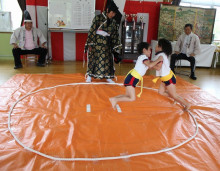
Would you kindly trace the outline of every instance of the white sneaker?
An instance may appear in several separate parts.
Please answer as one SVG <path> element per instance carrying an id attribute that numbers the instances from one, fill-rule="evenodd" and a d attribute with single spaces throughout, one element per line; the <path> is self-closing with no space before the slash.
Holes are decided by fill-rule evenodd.
<path id="1" fill-rule="evenodd" d="M 105 80 L 109 83 L 116 83 L 111 79 L 107 79 Z"/>
<path id="2" fill-rule="evenodd" d="M 86 80 L 87 83 L 91 83 L 92 81 L 92 79 L 89 75 Z"/>

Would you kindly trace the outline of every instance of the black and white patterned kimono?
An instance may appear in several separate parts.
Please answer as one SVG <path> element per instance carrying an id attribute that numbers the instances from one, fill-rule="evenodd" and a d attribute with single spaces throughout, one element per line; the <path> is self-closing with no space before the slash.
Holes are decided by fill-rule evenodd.
<path id="1" fill-rule="evenodd" d="M 91 46 L 92 50 L 88 52 L 88 60 L 87 75 L 91 76 L 92 77 L 101 79 L 106 78 L 106 79 L 110 78 L 114 78 L 115 69 L 114 68 L 114 62 L 112 52 L 121 49 L 121 45 L 118 32 L 119 27 L 114 19 L 108 19 L 105 12 L 101 14 L 94 17 L 91 27 L 89 31 L 85 49 L 87 51 L 89 46 Z"/>

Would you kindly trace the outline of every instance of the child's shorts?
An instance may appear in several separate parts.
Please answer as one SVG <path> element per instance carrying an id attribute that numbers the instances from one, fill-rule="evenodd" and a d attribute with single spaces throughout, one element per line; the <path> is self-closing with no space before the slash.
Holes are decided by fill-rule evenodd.
<path id="1" fill-rule="evenodd" d="M 131 86 L 136 87 L 137 83 L 138 85 L 139 79 L 136 78 L 130 74 L 128 74 L 124 81 L 124 86 Z"/>
<path id="2" fill-rule="evenodd" d="M 163 84 L 164 82 L 166 86 L 170 85 L 171 84 L 176 84 L 176 79 L 174 75 L 173 75 L 171 79 L 167 81 L 163 81 Z"/>

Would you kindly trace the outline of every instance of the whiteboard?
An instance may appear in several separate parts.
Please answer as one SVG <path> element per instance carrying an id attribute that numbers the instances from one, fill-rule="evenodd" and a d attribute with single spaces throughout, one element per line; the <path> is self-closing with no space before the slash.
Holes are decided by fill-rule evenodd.
<path id="1" fill-rule="evenodd" d="M 78 29 L 88 29 L 91 27 L 92 21 L 95 16 L 95 0 L 67 0 L 63 1 L 59 0 L 49 0 L 48 3 L 48 28 L 57 28 Z"/>
<path id="2" fill-rule="evenodd" d="M 11 32 L 12 30 L 11 14 L 11 12 L 6 12 L 0 11 L 0 32 Z"/>

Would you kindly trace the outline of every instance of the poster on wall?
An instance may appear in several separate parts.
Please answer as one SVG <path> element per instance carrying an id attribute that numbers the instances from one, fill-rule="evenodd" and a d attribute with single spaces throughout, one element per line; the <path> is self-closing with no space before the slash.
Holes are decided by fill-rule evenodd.
<path id="1" fill-rule="evenodd" d="M 193 25 L 193 32 L 199 36 L 201 44 L 209 44 L 212 42 L 212 38 L 215 19 L 216 9 L 205 8 L 187 7 L 181 6 L 165 5 L 161 5 L 160 10 L 159 26 L 158 31 L 158 39 L 163 38 L 165 38 L 171 41 L 173 41 L 177 40 L 179 36 L 183 33 L 183 29 L 185 24 L 189 23 Z"/>
<path id="2" fill-rule="evenodd" d="M 11 16 L 11 12 L 6 12 L 0 11 L 0 32 L 12 32 L 12 27 Z"/>
<path id="3" fill-rule="evenodd" d="M 95 0 L 67 0 L 63 1 L 57 0 L 49 0 L 48 3 L 48 27 L 51 28 L 56 28 L 77 29 L 84 29 L 88 30 L 90 27 L 93 19 L 95 15 Z"/>

